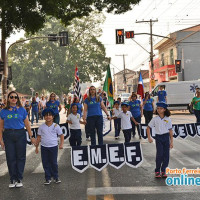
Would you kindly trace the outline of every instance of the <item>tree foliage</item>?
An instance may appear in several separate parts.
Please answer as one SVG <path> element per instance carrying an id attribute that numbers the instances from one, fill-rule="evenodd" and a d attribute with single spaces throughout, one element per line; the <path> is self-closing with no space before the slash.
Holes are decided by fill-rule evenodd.
<path id="1" fill-rule="evenodd" d="M 103 71 L 105 72 L 108 60 L 105 55 L 105 48 L 97 39 L 101 34 L 101 30 L 99 26 L 104 20 L 104 16 L 96 12 L 87 17 L 83 17 L 82 19 L 73 19 L 71 24 L 67 29 L 69 33 L 69 45 L 66 47 L 60 47 L 58 42 L 50 42 L 46 39 L 40 40 L 30 40 L 30 42 L 21 44 L 14 45 L 9 53 L 10 62 L 12 66 L 13 76 L 13 83 L 17 89 L 19 91 L 23 93 L 30 93 L 30 88 L 33 88 L 38 91 L 45 89 L 49 91 L 53 91 L 59 94 L 68 92 L 70 87 L 74 81 L 75 64 L 78 64 L 79 74 L 82 83 L 83 82 L 90 81 L 92 76 L 96 80 L 101 80 Z M 35 35 L 31 36 L 46 36 L 50 33 L 57 33 L 60 31 L 66 31 L 66 28 L 59 23 L 59 21 L 54 18 L 48 18 L 44 28 Z M 26 36 L 30 38 L 30 35 Z"/>
<path id="2" fill-rule="evenodd" d="M 131 6 L 140 2 L 140 0 L 14 0 L 16 1 L 10 0 L 0 0 L 0 9 L 2 21 L 3 34 L 6 38 L 15 30 L 23 29 L 27 32 L 32 33 L 32 34 L 36 32 L 44 26 L 46 16 L 52 16 L 57 19 L 61 19 L 63 24 L 69 25 L 71 20 L 75 18 L 80 18 L 84 16 L 89 16 L 89 13 L 97 9 L 97 10 L 101 11 L 104 9 L 108 12 L 113 12 L 113 10 L 115 14 L 123 13 L 131 9 Z"/>

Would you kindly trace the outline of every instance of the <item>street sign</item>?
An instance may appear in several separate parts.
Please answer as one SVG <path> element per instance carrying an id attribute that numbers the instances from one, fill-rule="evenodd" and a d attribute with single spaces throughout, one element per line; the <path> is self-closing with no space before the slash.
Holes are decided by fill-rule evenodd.
<path id="1" fill-rule="evenodd" d="M 151 82 L 151 87 L 155 87 L 155 80 L 153 79 L 151 79 L 150 84 Z"/>
<path id="2" fill-rule="evenodd" d="M 134 31 L 126 31 L 125 33 L 126 39 L 133 38 L 134 38 Z"/>
<path id="3" fill-rule="evenodd" d="M 58 40 L 57 35 L 58 34 L 48 34 L 48 41 L 57 41 Z"/>
<path id="4" fill-rule="evenodd" d="M 154 79 L 155 77 L 155 75 L 153 74 L 151 74 L 151 79 Z"/>

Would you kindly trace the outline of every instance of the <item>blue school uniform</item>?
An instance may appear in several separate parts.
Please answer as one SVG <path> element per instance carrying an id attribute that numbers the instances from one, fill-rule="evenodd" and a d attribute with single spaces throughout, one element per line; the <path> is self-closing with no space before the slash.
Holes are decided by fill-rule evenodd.
<path id="1" fill-rule="evenodd" d="M 87 117 L 88 133 L 90 134 L 91 140 L 91 145 L 96 145 L 96 140 L 95 129 L 97 130 L 98 140 L 98 144 L 101 145 L 103 144 L 103 119 L 101 107 L 102 98 L 100 96 L 100 101 L 98 102 L 96 101 L 96 97 L 92 98 L 91 98 L 90 102 L 87 97 L 84 102 L 88 106 L 87 113 Z"/>
<path id="2" fill-rule="evenodd" d="M 58 108 L 60 104 L 60 102 L 56 100 L 57 101 L 52 102 L 54 101 L 49 101 L 46 103 L 46 107 L 49 108 L 53 109 L 53 110 L 55 114 L 59 114 L 59 109 Z"/>
<path id="3" fill-rule="evenodd" d="M 82 107 L 83 107 L 81 103 L 75 103 L 77 106 L 77 113 L 81 115 L 79 116 L 82 116 Z"/>
<path id="4" fill-rule="evenodd" d="M 165 90 L 162 90 L 158 91 L 158 98 L 159 102 L 163 101 L 161 102 L 166 102 L 165 98 L 167 95 L 166 91 Z"/>
<path id="5" fill-rule="evenodd" d="M 33 112 L 38 112 L 39 111 L 38 108 L 38 102 L 33 102 L 31 103 L 32 111 Z"/>

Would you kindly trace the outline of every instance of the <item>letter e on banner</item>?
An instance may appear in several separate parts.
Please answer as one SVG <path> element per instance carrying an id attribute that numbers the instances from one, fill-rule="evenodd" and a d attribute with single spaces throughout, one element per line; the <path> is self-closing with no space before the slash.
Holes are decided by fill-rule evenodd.
<path id="1" fill-rule="evenodd" d="M 120 143 L 122 144 L 109 144 L 107 145 L 108 149 L 108 152 L 109 164 L 113 167 L 117 169 L 121 168 L 125 163 L 124 150 L 124 144 Z"/>
<path id="2" fill-rule="evenodd" d="M 172 125 L 173 135 L 174 138 L 177 138 L 179 135 L 178 126 L 176 125 Z"/>
<path id="3" fill-rule="evenodd" d="M 151 137 L 155 139 L 156 133 L 155 127 L 152 127 L 151 130 Z"/>
<path id="4" fill-rule="evenodd" d="M 91 167 L 92 167 L 97 170 L 100 171 L 108 165 L 108 161 L 107 150 L 106 145 L 97 145 L 95 146 L 89 146 L 89 158 Z"/>
<path id="5" fill-rule="evenodd" d="M 187 131 L 188 135 L 192 136 L 190 137 L 195 137 L 196 135 L 196 128 L 194 123 L 190 124 L 186 124 Z"/>
<path id="6" fill-rule="evenodd" d="M 188 136 L 187 130 L 185 124 L 178 124 L 177 127 L 178 125 L 179 135 L 180 137 L 184 139 Z"/>
<path id="7" fill-rule="evenodd" d="M 140 144 L 140 142 L 133 142 L 131 143 L 124 143 L 125 150 L 126 164 L 129 166 L 133 168 L 137 168 L 138 166 L 142 164 L 143 158 L 142 152 Z"/>
<path id="8" fill-rule="evenodd" d="M 88 154 L 88 146 L 73 146 L 71 149 L 71 160 L 72 168 L 78 172 L 81 173 L 85 171 L 89 166 L 88 161 L 89 163 Z"/>

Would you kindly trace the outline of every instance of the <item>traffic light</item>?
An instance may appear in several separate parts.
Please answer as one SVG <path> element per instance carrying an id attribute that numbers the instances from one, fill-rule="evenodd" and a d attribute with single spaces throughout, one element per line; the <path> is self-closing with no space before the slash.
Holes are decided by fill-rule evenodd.
<path id="1" fill-rule="evenodd" d="M 124 44 L 124 29 L 116 29 L 116 44 Z"/>
<path id="2" fill-rule="evenodd" d="M 57 41 L 58 40 L 57 35 L 58 34 L 48 34 L 48 41 Z"/>
<path id="3" fill-rule="evenodd" d="M 175 67 L 176 73 L 182 72 L 181 61 L 182 60 L 175 60 Z"/>
<path id="4" fill-rule="evenodd" d="M 68 32 L 66 31 L 64 32 L 59 32 L 59 36 L 61 36 L 60 39 L 60 46 L 67 46 L 69 43 L 68 36 Z"/>
<path id="5" fill-rule="evenodd" d="M 4 70 L 4 62 L 0 60 L 0 72 L 3 72 Z"/>
<path id="6" fill-rule="evenodd" d="M 125 33 L 126 39 L 133 38 L 134 38 L 134 31 L 126 31 Z"/>

